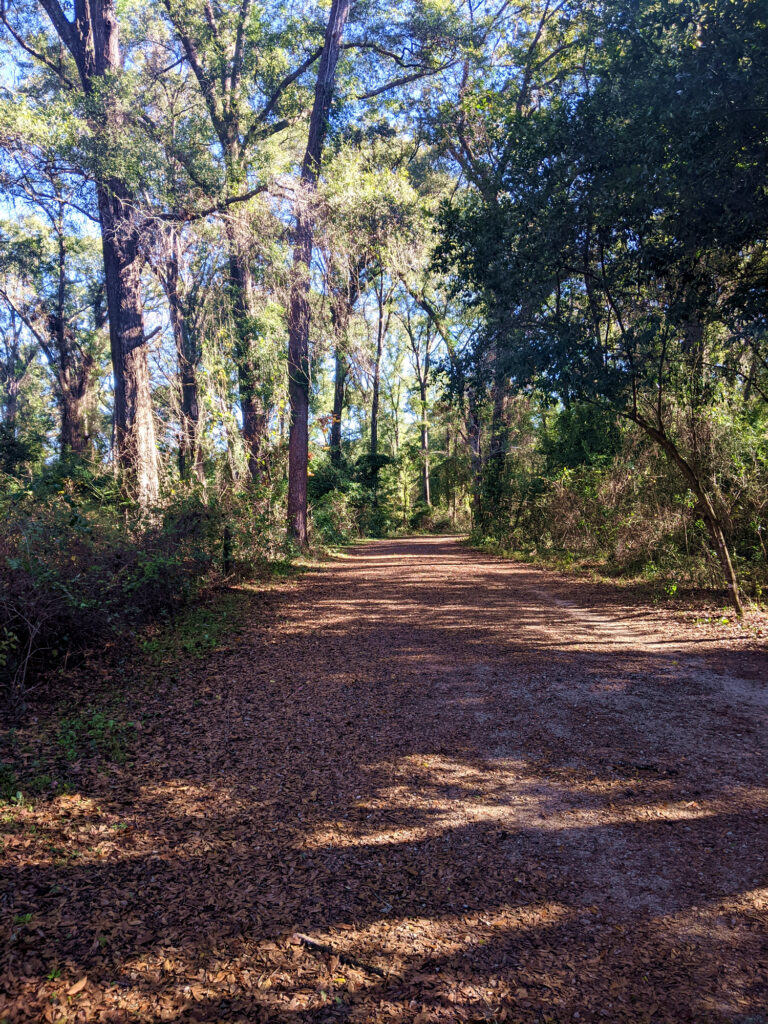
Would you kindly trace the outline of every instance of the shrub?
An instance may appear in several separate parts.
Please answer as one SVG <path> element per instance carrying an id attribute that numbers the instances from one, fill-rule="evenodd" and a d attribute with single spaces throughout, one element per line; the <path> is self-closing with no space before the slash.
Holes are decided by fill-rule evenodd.
<path id="1" fill-rule="evenodd" d="M 318 541 L 322 544 L 333 546 L 348 543 L 360 534 L 358 517 L 360 511 L 355 508 L 350 494 L 339 490 L 326 491 L 313 503 L 311 517 L 313 541 Z"/>
<path id="2" fill-rule="evenodd" d="M 604 425 L 604 445 L 600 449 L 599 417 L 562 412 L 524 460 L 518 455 L 507 460 L 502 493 L 489 520 L 476 523 L 475 540 L 490 538 L 503 550 L 530 551 L 559 558 L 576 556 L 602 562 L 612 571 L 664 581 L 676 591 L 680 580 L 699 586 L 721 586 L 721 571 L 693 496 L 676 468 L 671 465 L 662 451 L 637 429 L 625 427 L 619 452 L 610 454 L 617 441 L 609 419 Z M 768 501 L 768 447 L 764 418 L 751 419 L 719 407 L 697 423 L 696 439 L 702 474 L 722 518 L 745 593 L 761 599 L 768 577 L 768 551 L 764 535 Z M 689 427 L 683 415 L 671 415 L 677 436 L 685 441 Z"/>
<path id="3" fill-rule="evenodd" d="M 7 706 L 15 716 L 22 710 L 27 694 L 39 683 L 44 670 L 63 664 L 187 603 L 222 576 L 225 530 L 230 538 L 230 574 L 252 566 L 257 556 L 267 557 L 262 542 L 269 537 L 270 502 L 256 501 L 253 494 L 228 498 L 226 503 L 195 490 L 166 496 L 164 506 L 147 515 L 123 502 L 111 478 L 99 478 L 82 470 L 55 480 L 50 474 L 36 482 L 35 491 L 8 487 L 0 501 L 0 660 Z"/>

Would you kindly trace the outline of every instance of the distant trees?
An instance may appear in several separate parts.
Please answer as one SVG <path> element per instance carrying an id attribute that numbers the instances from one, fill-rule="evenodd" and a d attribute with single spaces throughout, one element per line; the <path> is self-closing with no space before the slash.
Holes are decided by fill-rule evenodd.
<path id="1" fill-rule="evenodd" d="M 343 31 L 352 7 L 334 3 L 329 14 L 314 6 L 299 14 L 279 1 L 260 8 L 249 2 L 180 5 L 171 0 L 142 3 L 129 24 L 111 0 L 69 9 L 55 0 L 7 0 L 0 13 L 8 53 L 24 54 L 24 72 L 14 89 L 18 103 L 4 105 L 3 146 L 10 162 L 24 149 L 29 166 L 51 160 L 58 169 L 62 204 L 98 224 L 102 242 L 104 307 L 111 340 L 115 463 L 130 493 L 144 506 L 158 500 L 159 476 L 148 341 L 167 328 L 174 341 L 181 396 L 178 463 L 183 476 L 201 474 L 198 443 L 200 399 L 197 371 L 202 349 L 189 303 L 194 297 L 187 257 L 194 262 L 197 225 L 216 223 L 222 245 L 213 278 L 225 281 L 231 357 L 237 376 L 238 422 L 252 479 L 265 483 L 275 450 L 269 439 L 288 388 L 294 443 L 290 446 L 290 517 L 298 543 L 306 543 L 305 497 L 311 308 L 306 302 L 315 260 L 312 230 L 316 207 L 312 189 L 323 173 L 323 142 L 347 118 L 346 107 L 357 103 L 357 146 L 384 115 L 406 123 L 419 101 L 411 92 L 420 83 L 450 72 L 473 33 L 461 10 L 451 4 L 425 11 L 420 4 L 404 3 L 393 18 L 386 6 L 370 5 Z M 146 330 L 147 270 L 151 266 L 164 292 L 168 309 Z M 284 349 L 276 348 L 271 318 L 265 334 L 264 309 L 276 303 L 285 309 Z M 20 202 L 28 202 L 24 184 L 16 183 Z"/>
<path id="2" fill-rule="evenodd" d="M 491 153 L 472 163 L 477 187 L 444 211 L 443 261 L 454 262 L 482 305 L 487 327 L 473 357 L 476 370 L 486 366 L 496 386 L 534 387 L 567 405 L 575 400 L 599 403 L 638 425 L 663 450 L 690 489 L 721 564 L 734 607 L 741 613 L 739 590 L 726 535 L 727 517 L 722 481 L 729 471 L 718 459 L 714 410 L 736 400 L 735 417 L 745 413 L 755 387 L 762 388 L 766 338 L 763 315 L 746 296 L 754 286 L 754 268 L 762 259 L 768 225 L 764 195 L 765 156 L 768 148 L 765 120 L 752 111 L 765 106 L 767 80 L 757 52 L 765 52 L 766 28 L 756 10 L 691 2 L 660 25 L 656 10 L 614 4 L 596 30 L 585 25 L 578 47 L 587 56 L 527 104 L 500 92 L 475 116 L 486 127 Z"/>

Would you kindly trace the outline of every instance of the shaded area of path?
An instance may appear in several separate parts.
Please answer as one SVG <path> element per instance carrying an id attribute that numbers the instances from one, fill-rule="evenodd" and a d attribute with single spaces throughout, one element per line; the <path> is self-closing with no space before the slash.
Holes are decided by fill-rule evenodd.
<path id="1" fill-rule="evenodd" d="M 138 763 L 39 813 L 33 843 L 20 834 L 6 847 L 3 885 L 15 915 L 34 913 L 34 926 L 16 936 L 3 961 L 3 1019 L 120 1021 L 606 1021 L 768 1024 L 766 690 L 757 653 L 750 662 L 670 635 L 632 609 L 584 610 L 573 606 L 544 572 L 478 555 L 447 538 L 377 542 L 364 545 L 271 595 L 267 617 L 228 650 L 153 696 L 154 722 L 143 734 Z M 47 979 L 51 945 L 60 950 L 61 979 Z M 87 975 L 83 991 L 67 997 L 68 986 Z"/>

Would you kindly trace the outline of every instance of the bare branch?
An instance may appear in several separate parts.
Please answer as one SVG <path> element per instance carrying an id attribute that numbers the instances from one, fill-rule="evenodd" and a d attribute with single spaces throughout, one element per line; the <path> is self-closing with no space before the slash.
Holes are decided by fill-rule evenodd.
<path id="1" fill-rule="evenodd" d="M 258 195 L 268 191 L 268 186 L 264 184 L 254 188 L 243 194 L 225 199 L 206 209 L 199 211 L 182 210 L 153 215 L 152 219 L 164 222 L 177 223 L 186 223 L 202 219 L 217 213 L 223 212 L 230 206 L 248 201 Z"/>
<path id="2" fill-rule="evenodd" d="M 398 66 L 404 69 L 409 68 L 424 68 L 424 61 L 408 61 L 396 53 L 374 42 L 369 42 L 364 41 L 354 41 L 343 44 L 341 49 L 346 50 L 369 50 L 377 54 L 390 60 Z"/>
<path id="3" fill-rule="evenodd" d="M 438 73 L 451 65 L 446 65 L 436 68 L 424 69 L 406 76 L 395 79 L 377 88 L 357 96 L 356 100 L 361 101 L 373 98 L 386 92 L 399 87 L 422 79 Z"/>

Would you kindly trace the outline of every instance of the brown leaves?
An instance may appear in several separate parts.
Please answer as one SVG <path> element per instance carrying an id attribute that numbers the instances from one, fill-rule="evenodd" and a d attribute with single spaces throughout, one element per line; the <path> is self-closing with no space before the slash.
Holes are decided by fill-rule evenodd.
<path id="1" fill-rule="evenodd" d="M 445 1024 L 461 1021 L 641 1024 L 717 1024 L 751 1014 L 768 983 L 761 954 L 767 902 L 760 888 L 766 818 L 760 767 L 765 738 L 750 715 L 719 699 L 711 682 L 658 683 L 658 653 L 613 644 L 592 627 L 587 635 L 525 589 L 542 574 L 483 561 L 447 541 L 373 545 L 277 594 L 268 645 L 255 632 L 205 664 L 175 667 L 179 682 L 154 685 L 141 697 L 149 725 L 139 733 L 135 765 L 107 774 L 84 770 L 81 793 L 7 811 L 0 909 L 9 913 L 0 936 L 0 1020 L 119 1024 L 194 1021 Z M 674 764 L 677 774 L 655 771 L 638 783 L 636 767 Z M 616 690 L 594 685 L 609 675 L 623 680 Z"/>

